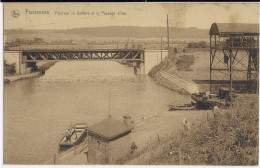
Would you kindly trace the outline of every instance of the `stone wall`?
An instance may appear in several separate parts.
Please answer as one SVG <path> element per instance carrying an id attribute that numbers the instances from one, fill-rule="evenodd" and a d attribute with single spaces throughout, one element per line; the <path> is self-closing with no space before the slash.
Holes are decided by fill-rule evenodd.
<path id="1" fill-rule="evenodd" d="M 108 164 L 109 162 L 108 151 L 109 149 L 108 142 L 105 141 L 97 136 L 91 135 L 90 137 L 89 135 L 88 150 L 88 162 L 98 164 Z"/>
<path id="2" fill-rule="evenodd" d="M 112 164 L 116 162 L 117 160 L 118 159 L 127 154 L 131 152 L 131 139 L 130 134 L 128 134 L 120 138 L 113 141 L 109 142 L 109 163 Z"/>
<path id="3" fill-rule="evenodd" d="M 116 160 L 129 153 L 130 153 L 131 149 L 131 142 L 130 133 L 127 133 L 127 134 L 118 138 L 116 138 L 112 141 L 109 141 L 99 136 L 91 134 L 89 135 L 88 146 L 88 152 L 87 156 L 88 158 L 88 162 L 96 164 L 115 164 Z"/>
<path id="4" fill-rule="evenodd" d="M 161 76 L 164 78 L 165 78 L 176 85 L 180 88 L 184 89 L 185 90 L 189 93 L 191 94 L 194 93 L 198 93 L 199 91 L 198 86 L 194 83 L 188 82 L 173 75 L 163 71 L 160 71 Z"/>

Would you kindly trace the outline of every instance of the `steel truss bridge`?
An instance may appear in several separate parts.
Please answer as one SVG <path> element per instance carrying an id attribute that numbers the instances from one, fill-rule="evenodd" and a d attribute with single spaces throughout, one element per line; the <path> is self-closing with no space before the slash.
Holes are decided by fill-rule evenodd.
<path id="1" fill-rule="evenodd" d="M 128 61 L 140 63 L 145 63 L 145 57 L 144 50 L 136 49 L 93 49 L 79 50 L 81 49 L 75 50 L 66 50 L 62 49 L 64 50 L 23 50 L 19 51 L 22 57 L 22 63 L 27 63 L 45 61 L 64 61 L 81 60 L 79 61 L 87 60 L 89 61 L 94 60 L 98 60 L 102 61 L 109 60 L 120 61 L 118 60 L 124 61 Z"/>

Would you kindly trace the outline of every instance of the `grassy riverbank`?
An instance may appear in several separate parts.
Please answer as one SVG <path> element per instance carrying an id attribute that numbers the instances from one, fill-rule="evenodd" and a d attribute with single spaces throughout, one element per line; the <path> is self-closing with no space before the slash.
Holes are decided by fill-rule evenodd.
<path id="1" fill-rule="evenodd" d="M 188 81 L 191 82 L 195 79 L 198 80 L 208 80 L 209 78 L 209 53 L 206 49 L 201 51 L 197 50 L 193 51 L 191 49 L 191 51 L 184 53 L 175 53 L 171 51 L 168 55 L 161 63 L 157 65 L 149 72 L 149 76 L 150 76 L 156 79 L 157 75 L 159 71 L 164 71 L 180 78 Z"/>
<path id="2" fill-rule="evenodd" d="M 181 130 L 172 133 L 159 139 L 155 140 L 147 145 L 142 152 L 135 154 L 135 156 L 129 156 L 120 160 L 127 164 L 136 164 L 169 165 L 258 165 L 258 145 L 259 141 L 258 136 L 258 122 L 259 118 L 258 113 L 258 95 L 252 95 L 248 97 L 241 96 L 234 104 L 233 109 L 221 110 L 215 113 L 215 117 L 204 118 L 199 122 L 195 122 L 191 127 L 191 131 Z"/>

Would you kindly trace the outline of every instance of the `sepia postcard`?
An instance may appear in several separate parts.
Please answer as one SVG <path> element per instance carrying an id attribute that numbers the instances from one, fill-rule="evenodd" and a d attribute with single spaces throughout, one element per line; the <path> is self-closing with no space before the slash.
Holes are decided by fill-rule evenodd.
<path id="1" fill-rule="evenodd" d="M 3 46 L 4 52 L 3 83 L 3 165 L 175 165 L 211 165 L 226 166 L 259 165 L 259 3 L 41 3 L 4 3 Z"/>

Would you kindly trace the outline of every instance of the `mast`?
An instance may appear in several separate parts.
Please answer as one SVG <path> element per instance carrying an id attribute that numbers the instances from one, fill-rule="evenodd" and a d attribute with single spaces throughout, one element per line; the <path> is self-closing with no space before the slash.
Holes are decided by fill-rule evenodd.
<path id="1" fill-rule="evenodd" d="M 169 26 L 168 17 L 168 13 L 167 15 L 167 34 L 168 46 L 168 50 L 169 48 Z"/>
<path id="2" fill-rule="evenodd" d="M 162 60 L 162 36 L 161 38 L 161 62 Z"/>
<path id="3" fill-rule="evenodd" d="M 108 117 L 111 117 L 110 108 L 110 89 L 109 91 L 109 113 Z"/>

